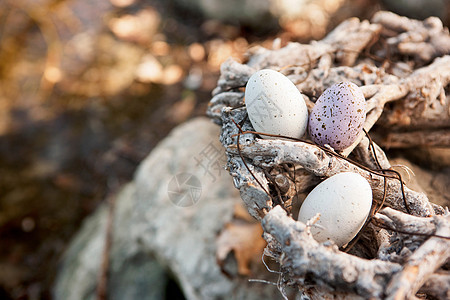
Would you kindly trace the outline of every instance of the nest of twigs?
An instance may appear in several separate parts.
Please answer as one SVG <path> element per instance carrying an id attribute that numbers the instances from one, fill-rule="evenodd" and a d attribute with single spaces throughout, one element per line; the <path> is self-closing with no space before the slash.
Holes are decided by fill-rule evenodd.
<path id="1" fill-rule="evenodd" d="M 208 115 L 223 128 L 220 138 L 228 157 L 227 167 L 250 214 L 261 221 L 267 245 L 265 255 L 274 258 L 280 264 L 278 285 L 282 294 L 285 286 L 297 287 L 301 295 L 316 299 L 331 297 L 341 298 L 352 297 L 405 299 L 422 295 L 446 300 L 449 296 L 450 274 L 447 267 L 450 254 L 450 215 L 447 209 L 430 202 L 424 193 L 412 190 L 405 185 L 399 173 L 393 170 L 383 150 L 370 139 L 370 131 L 377 121 L 390 136 L 389 141 L 413 139 L 415 144 L 450 147 L 450 35 L 438 18 L 429 18 L 423 21 L 413 20 L 387 12 L 379 12 L 370 21 L 346 20 L 322 40 L 307 44 L 291 43 L 281 48 L 268 49 L 257 47 L 249 50 L 247 61 L 243 65 L 231 59 L 223 63 L 219 80 L 208 109 Z M 244 103 L 244 88 L 250 76 L 262 68 L 272 68 L 285 74 L 301 91 L 310 111 L 321 92 L 333 84 L 342 81 L 350 81 L 360 86 L 366 99 L 367 114 L 364 129 L 354 144 L 340 152 L 318 146 L 307 140 L 263 139 L 255 132 L 248 118 Z M 292 216 L 300 195 L 309 191 L 323 179 L 345 171 L 355 172 L 367 179 L 373 190 L 373 209 L 364 228 L 352 242 L 341 250 L 331 242 L 320 244 L 311 237 L 308 225 L 295 220 Z"/>

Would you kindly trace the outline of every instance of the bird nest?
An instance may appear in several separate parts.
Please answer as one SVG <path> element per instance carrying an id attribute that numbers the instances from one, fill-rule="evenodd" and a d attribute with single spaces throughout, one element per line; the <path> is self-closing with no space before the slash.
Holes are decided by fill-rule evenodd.
<path id="1" fill-rule="evenodd" d="M 394 171 L 384 151 L 371 140 L 369 133 L 376 123 L 391 136 L 391 142 L 407 142 L 413 138 L 415 144 L 450 146 L 450 93 L 450 35 L 439 19 L 433 17 L 422 21 L 413 20 L 387 12 L 377 12 L 370 22 L 352 18 L 342 23 L 322 40 L 308 44 L 290 43 L 280 48 L 280 40 L 275 40 L 273 49 L 258 47 L 250 49 L 245 64 L 229 59 L 222 64 L 220 77 L 207 111 L 209 117 L 222 127 L 220 140 L 226 150 L 228 160 L 226 165 L 250 214 L 261 221 L 267 243 L 264 253 L 278 262 L 280 267 L 278 285 L 283 295 L 285 286 L 295 286 L 302 295 L 315 299 L 331 297 L 342 298 L 349 297 L 403 299 L 422 295 L 442 299 L 449 297 L 450 217 L 448 210 L 430 202 L 426 194 L 407 188 L 399 173 Z M 328 147 L 321 147 L 307 140 L 279 138 L 263 139 L 254 131 L 244 104 L 244 88 L 250 76 L 256 71 L 265 68 L 275 69 L 285 75 L 300 89 L 310 112 L 316 100 L 325 89 L 338 82 L 349 81 L 359 85 L 366 99 L 366 117 L 364 129 L 353 144 L 339 153 Z M 373 208 L 364 228 L 353 241 L 343 248 L 339 248 L 332 242 L 319 243 L 311 236 L 310 229 L 315 219 L 305 224 L 295 219 L 301 197 L 324 179 L 339 173 L 348 171 L 358 173 L 368 181 L 373 191 Z"/>

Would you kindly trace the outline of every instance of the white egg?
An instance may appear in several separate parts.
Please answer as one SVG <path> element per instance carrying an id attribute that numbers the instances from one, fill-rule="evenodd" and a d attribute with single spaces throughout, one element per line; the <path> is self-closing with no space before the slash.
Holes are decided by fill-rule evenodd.
<path id="1" fill-rule="evenodd" d="M 321 215 L 319 221 L 310 228 L 314 238 L 319 242 L 324 242 L 328 240 L 334 241 L 339 247 L 343 246 L 349 242 L 358 234 L 365 222 L 371 209 L 372 201 L 372 190 L 367 180 L 357 173 L 349 172 L 345 172 L 333 176 L 320 183 L 310 192 L 304 201 L 300 209 L 298 220 L 305 223 L 319 212 Z"/>
<path id="2" fill-rule="evenodd" d="M 268 69 L 263 69 L 253 74 L 250 78 L 246 86 L 245 95 L 245 102 L 249 118 L 255 130 L 261 132 L 298 138 L 302 137 L 307 129 L 308 113 L 305 102 L 301 94 L 294 84 L 284 75 L 276 71 Z"/>

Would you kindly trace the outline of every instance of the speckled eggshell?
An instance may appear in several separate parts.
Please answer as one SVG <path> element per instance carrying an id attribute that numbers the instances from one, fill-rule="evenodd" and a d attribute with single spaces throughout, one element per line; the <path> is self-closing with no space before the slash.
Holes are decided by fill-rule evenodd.
<path id="1" fill-rule="evenodd" d="M 305 133 L 307 128 L 308 116 L 307 108 L 304 100 L 301 94 L 294 84 L 284 75 L 276 71 L 268 69 L 263 69 L 253 74 L 248 81 L 245 92 L 245 102 L 249 118 L 255 130 L 261 132 L 278 135 L 282 135 L 295 138 L 301 138 Z M 263 136 L 265 139 L 271 137 Z"/>
<path id="2" fill-rule="evenodd" d="M 300 209 L 298 220 L 305 223 L 319 212 L 321 214 L 320 218 L 316 225 L 311 227 L 311 232 L 314 238 L 319 242 L 324 242 L 328 240 L 334 241 L 339 247 L 343 246 L 349 242 L 355 237 L 362 227 L 369 214 L 372 203 L 372 191 L 368 182 L 361 175 L 351 172 L 345 172 L 333 176 L 320 183 L 310 192 L 304 201 Z"/>
<path id="3" fill-rule="evenodd" d="M 358 86 L 350 82 L 340 82 L 325 90 L 323 94 L 318 99 L 309 117 L 309 134 L 312 140 L 317 144 L 323 146 L 327 144 L 337 150 L 343 150 L 352 144 L 357 138 L 362 129 L 366 116 L 365 105 L 365 98 Z"/>

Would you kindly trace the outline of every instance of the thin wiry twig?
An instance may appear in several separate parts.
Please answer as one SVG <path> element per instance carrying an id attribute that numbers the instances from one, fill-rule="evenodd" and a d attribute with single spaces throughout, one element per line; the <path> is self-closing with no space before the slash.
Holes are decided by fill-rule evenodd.
<path id="1" fill-rule="evenodd" d="M 243 156 L 242 155 L 240 148 L 240 135 L 244 133 L 242 130 L 241 126 L 237 124 L 234 120 L 232 120 L 234 124 L 238 127 L 239 131 L 239 132 L 237 135 L 237 147 L 239 155 L 243 162 L 245 166 L 250 173 L 260 186 L 269 197 L 269 198 L 273 199 L 272 198 L 270 194 L 265 188 L 262 184 L 257 178 L 251 170 L 247 164 Z"/>

